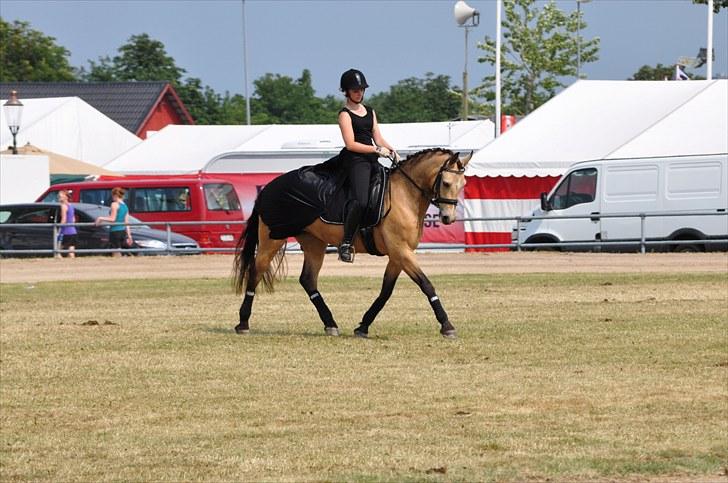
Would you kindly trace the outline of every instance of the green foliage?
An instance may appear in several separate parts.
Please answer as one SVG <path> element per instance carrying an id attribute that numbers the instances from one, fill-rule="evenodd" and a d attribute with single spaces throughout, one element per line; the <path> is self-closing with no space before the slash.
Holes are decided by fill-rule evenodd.
<path id="1" fill-rule="evenodd" d="M 269 73 L 254 81 L 255 93 L 251 101 L 252 124 L 311 124 L 336 123 L 338 105 L 331 97 L 324 100 L 316 97 L 311 80 L 310 70 L 304 69 L 300 78 L 295 80 L 290 77 Z"/>
<path id="2" fill-rule="evenodd" d="M 66 48 L 56 44 L 55 39 L 31 28 L 29 23 L 17 20 L 12 23 L 5 22 L 0 16 L 0 81 L 4 82 L 21 81 L 71 81 L 75 79 L 75 73 L 68 60 L 70 53 Z"/>
<path id="3" fill-rule="evenodd" d="M 714 14 L 719 12 L 721 8 L 728 8 L 728 0 L 714 0 L 713 7 Z M 709 0 L 693 0 L 694 5 L 695 4 L 707 4 Z"/>
<path id="4" fill-rule="evenodd" d="M 674 66 L 666 66 L 659 63 L 655 67 L 644 65 L 628 80 L 659 80 L 672 79 L 674 75 L 675 70 Z"/>
<path id="5" fill-rule="evenodd" d="M 390 88 L 388 92 L 383 92 L 372 96 L 369 102 L 376 111 L 379 122 L 426 122 L 445 121 L 457 118 L 462 96 L 450 87 L 450 77 L 445 75 L 436 76 L 432 73 L 427 73 L 424 79 L 413 77 L 402 80 Z"/>
<path id="6" fill-rule="evenodd" d="M 502 75 L 501 82 L 503 113 L 519 115 L 526 115 L 554 96 L 559 89 L 565 87 L 565 78 L 576 76 L 578 51 L 577 42 L 579 38 L 581 65 L 598 60 L 599 38 L 586 40 L 578 34 L 587 26 L 576 11 L 568 14 L 558 9 L 555 2 L 551 0 L 540 11 L 536 6 L 536 0 L 505 0 L 501 62 Z M 477 46 L 486 53 L 477 61 L 494 65 L 496 58 L 495 39 L 486 36 L 484 41 Z M 476 89 L 476 94 L 488 101 L 494 100 L 494 75 L 485 78 L 483 84 Z"/>
<path id="7" fill-rule="evenodd" d="M 146 32 L 138 35 L 132 35 L 126 43 L 118 49 L 119 54 L 112 59 L 108 57 L 100 57 L 98 63 L 90 61 L 90 72 L 84 75 L 85 80 L 92 81 L 167 81 L 175 83 L 179 83 L 185 70 L 177 66 L 173 58 L 167 54 L 163 43 L 151 38 Z"/>
<path id="8" fill-rule="evenodd" d="M 666 66 L 660 63 L 653 67 L 652 66 L 644 65 L 634 74 L 627 80 L 656 80 L 654 81 L 671 80 L 674 78 L 675 70 L 675 66 Z M 684 71 L 691 80 L 700 80 L 705 78 L 700 76 Z"/>

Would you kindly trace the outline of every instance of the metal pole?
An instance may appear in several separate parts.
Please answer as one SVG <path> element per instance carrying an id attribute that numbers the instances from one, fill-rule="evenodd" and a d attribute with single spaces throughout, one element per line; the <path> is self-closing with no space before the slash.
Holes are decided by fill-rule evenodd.
<path id="1" fill-rule="evenodd" d="M 707 80 L 712 80 L 713 47 L 712 48 L 713 40 L 713 0 L 708 0 L 708 13 L 707 36 L 707 67 L 706 76 Z"/>
<path id="2" fill-rule="evenodd" d="M 243 51 L 244 61 L 244 91 L 246 106 L 246 121 L 247 125 L 251 125 L 251 119 L 250 98 L 248 88 L 248 59 L 247 61 L 248 53 L 248 47 L 246 27 L 245 8 L 245 0 L 242 0 L 242 20 L 244 52 Z"/>
<path id="3" fill-rule="evenodd" d="M 168 256 L 170 254 L 172 249 L 171 236 L 171 225 L 170 223 L 166 223 L 166 227 L 167 247 L 167 252 Z"/>
<path id="4" fill-rule="evenodd" d="M 577 0 L 577 72 L 576 79 L 579 80 L 580 78 L 580 61 L 581 63 L 580 56 L 580 39 L 581 17 L 580 9 L 581 1 Z"/>
<path id="5" fill-rule="evenodd" d="M 467 26 L 464 28 L 465 36 L 464 62 L 463 81 L 463 95 L 462 118 L 463 121 L 468 121 L 468 74 L 467 70 L 468 60 L 468 33 L 469 29 Z"/>
<path id="6" fill-rule="evenodd" d="M 646 253 L 645 236 L 645 222 L 646 216 L 643 212 L 640 215 L 640 232 L 641 230 L 640 239 L 640 250 L 642 254 Z"/>
<path id="7" fill-rule="evenodd" d="M 501 16 L 502 0 L 497 0 L 496 5 L 496 48 L 495 81 L 496 86 L 495 101 L 495 137 L 499 137 L 501 130 Z"/>

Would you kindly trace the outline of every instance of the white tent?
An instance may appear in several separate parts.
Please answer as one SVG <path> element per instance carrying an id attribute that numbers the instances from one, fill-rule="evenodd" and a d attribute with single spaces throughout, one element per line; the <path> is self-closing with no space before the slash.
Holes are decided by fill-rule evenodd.
<path id="1" fill-rule="evenodd" d="M 19 99 L 24 104 L 20 129 L 17 135 L 17 145 L 22 146 L 28 143 L 43 149 L 98 166 L 103 165 L 141 142 L 139 138 L 79 98 L 75 97 L 59 98 Z M 4 147 L 12 144 L 12 137 L 4 116 L 0 116 L 0 145 Z"/>
<path id="2" fill-rule="evenodd" d="M 579 161 L 633 157 L 692 155 L 728 152 L 728 80 L 708 81 L 579 81 L 539 108 L 476 154 L 468 166 L 465 199 L 465 214 L 466 218 L 509 217 L 529 214 L 537 205 L 540 192 L 549 190 L 568 167 Z M 489 243 L 509 243 L 511 222 L 466 222 L 466 242 L 474 244 Z"/>
<path id="3" fill-rule="evenodd" d="M 117 172 L 129 174 L 164 174 L 205 172 L 214 173 L 253 173 L 257 172 L 280 173 L 302 165 L 318 163 L 338 153 L 344 144 L 337 124 L 322 125 L 190 126 L 167 126 L 137 146 L 108 163 L 103 167 Z M 442 147 L 465 151 L 481 149 L 493 138 L 494 126 L 491 121 L 382 124 L 381 129 L 386 139 L 404 155 L 429 147 Z"/>
<path id="4" fill-rule="evenodd" d="M 235 148 L 265 130 L 266 126 L 168 125 L 142 142 L 103 166 L 107 169 L 121 173 L 154 174 L 197 173 L 212 158 L 221 153 Z"/>

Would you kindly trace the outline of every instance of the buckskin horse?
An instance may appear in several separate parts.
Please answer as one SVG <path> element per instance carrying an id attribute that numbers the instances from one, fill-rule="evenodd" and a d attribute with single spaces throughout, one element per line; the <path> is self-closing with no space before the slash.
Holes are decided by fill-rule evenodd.
<path id="1" fill-rule="evenodd" d="M 456 332 L 432 285 L 418 264 L 415 252 L 423 232 L 423 221 L 430 202 L 439 208 L 439 220 L 446 225 L 455 222 L 458 196 L 465 184 L 465 168 L 473 153 L 461 159 L 458 153 L 438 147 L 417 152 L 392 168 L 389 177 L 388 189 L 384 191 L 382 207 L 383 216 L 372 230 L 368 245 L 361 232 L 355 236 L 355 252 L 367 251 L 389 256 L 380 293 L 366 312 L 353 334 L 360 337 L 368 337 L 369 328 L 392 294 L 398 276 L 403 271 L 416 283 L 427 298 L 440 325 L 440 333 L 447 338 L 456 338 Z M 279 211 L 278 216 L 298 218 L 275 197 L 291 192 L 287 186 L 276 193 L 274 186 L 276 180 L 285 176 L 296 176 L 296 170 L 275 179 L 260 192 L 247 223 L 247 228 L 237 245 L 233 281 L 237 294 L 245 293 L 239 312 L 239 323 L 235 328 L 236 334 L 249 334 L 249 321 L 256 288 L 262 280 L 266 289 L 272 293 L 275 281 L 285 276 L 284 258 L 287 239 L 291 235 L 299 242 L 304 254 L 304 261 L 299 281 L 317 310 L 327 335 L 339 336 L 339 329 L 331 312 L 317 288 L 318 277 L 328 245 L 339 245 L 343 235 L 343 226 L 324 222 L 315 210 L 312 218 L 298 217 L 300 225 L 281 230 L 271 226 L 275 221 L 274 211 Z M 298 202 L 298 195 L 290 195 Z M 306 208 L 304 199 L 301 208 Z"/>

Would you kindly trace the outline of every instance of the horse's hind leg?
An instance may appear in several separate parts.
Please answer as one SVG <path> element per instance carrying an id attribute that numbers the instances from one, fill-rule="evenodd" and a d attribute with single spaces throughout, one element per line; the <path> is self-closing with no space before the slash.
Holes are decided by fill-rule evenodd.
<path id="1" fill-rule="evenodd" d="M 355 336 L 364 338 L 368 337 L 368 329 L 391 296 L 398 277 L 401 272 L 401 266 L 390 259 L 386 268 L 380 293 L 367 311 L 363 316 L 362 321 L 358 327 L 354 331 Z"/>
<path id="2" fill-rule="evenodd" d="M 276 240 L 270 239 L 267 235 L 267 227 L 261 223 L 262 229 L 259 230 L 259 237 L 260 237 L 254 264 L 251 265 L 248 273 L 245 291 L 244 298 L 239 311 L 239 323 L 235 328 L 236 333 L 241 334 L 247 334 L 249 331 L 249 320 L 255 295 L 256 288 L 262 279 L 268 269 L 273 258 L 283 246 L 287 240 Z"/>
<path id="3" fill-rule="evenodd" d="M 326 243 L 308 234 L 302 234 L 297 238 L 304 253 L 304 259 L 303 266 L 299 281 L 315 307 L 325 327 L 325 334 L 333 336 L 339 336 L 339 330 L 331 312 L 317 288 L 318 276 L 323 263 L 326 247 Z"/>

